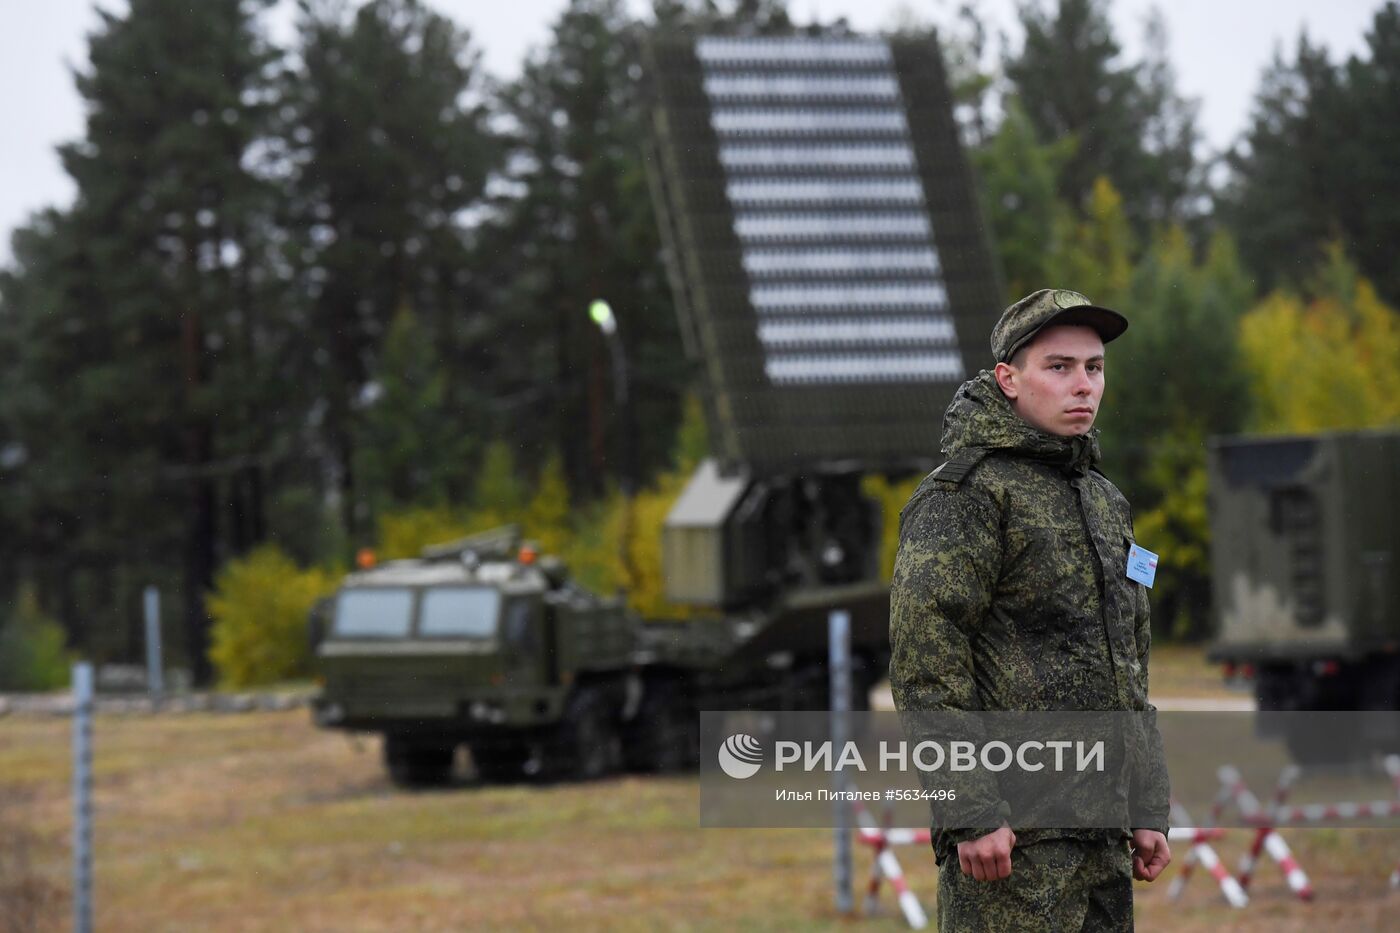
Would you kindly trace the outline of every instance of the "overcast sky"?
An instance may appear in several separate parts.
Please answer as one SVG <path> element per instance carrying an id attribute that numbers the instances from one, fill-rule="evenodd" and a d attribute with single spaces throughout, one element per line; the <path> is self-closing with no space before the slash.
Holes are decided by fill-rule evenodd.
<path id="1" fill-rule="evenodd" d="M 9 261 L 9 231 L 37 209 L 71 202 L 73 188 L 57 161 L 54 146 L 82 135 L 83 114 L 69 68 L 86 62 L 86 36 L 97 23 L 91 0 L 0 0 L 0 148 L 0 263 Z M 1381 0 L 1172 0 L 1157 5 L 1164 9 L 1169 33 L 1168 57 L 1177 72 L 1181 92 L 1200 101 L 1200 120 L 1208 144 L 1216 150 L 1227 146 L 1244 128 L 1259 76 L 1280 43 L 1290 53 L 1301 29 L 1339 58 L 1364 51 L 1364 35 Z M 490 73 L 503 79 L 514 75 L 527 51 L 544 43 L 566 0 L 428 0 L 430 5 L 453 17 L 470 31 Z M 936 24 L 953 21 L 957 0 L 790 0 L 789 8 L 800 23 L 816 17 L 826 21 L 843 14 L 858 31 L 876 31 L 908 16 Z M 1147 0 L 1110 0 L 1114 29 L 1130 61 L 1140 56 L 1142 23 L 1153 4 Z M 1014 28 L 1016 0 L 981 0 L 977 7 L 992 28 L 1007 30 L 1015 44 L 1019 40 Z M 283 39 L 290 17 L 284 0 L 274 30 Z M 102 0 L 105 9 L 123 10 L 126 0 Z M 645 0 L 630 0 L 635 10 L 650 8 Z"/>

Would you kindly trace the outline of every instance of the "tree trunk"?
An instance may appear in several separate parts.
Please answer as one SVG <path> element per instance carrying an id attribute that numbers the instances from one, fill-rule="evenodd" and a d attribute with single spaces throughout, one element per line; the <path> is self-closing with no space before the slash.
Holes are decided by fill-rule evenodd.
<path id="1" fill-rule="evenodd" d="M 210 621 L 205 604 L 205 595 L 212 589 L 215 563 L 215 491 L 213 481 L 197 475 L 190 483 L 190 512 L 187 524 L 183 594 L 186 650 L 194 682 L 198 685 L 206 685 L 211 681 L 212 669 L 208 658 Z M 207 444 L 208 436 L 207 428 L 194 429 Z"/>

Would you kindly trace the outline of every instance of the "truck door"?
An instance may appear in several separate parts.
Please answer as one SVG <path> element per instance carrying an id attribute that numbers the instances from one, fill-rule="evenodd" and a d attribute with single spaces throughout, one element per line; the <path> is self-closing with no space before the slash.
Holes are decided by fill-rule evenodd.
<path id="1" fill-rule="evenodd" d="M 503 640 L 508 654 L 507 664 L 521 683 L 553 685 L 557 679 L 554 657 L 556 650 L 551 608 L 537 596 L 514 596 L 507 601 L 504 614 Z"/>
<path id="2" fill-rule="evenodd" d="M 561 682 L 560 661 L 560 634 L 559 630 L 560 608 L 551 600 L 547 599 L 543 601 L 542 626 L 542 640 L 543 668 L 546 685 L 555 686 Z"/>

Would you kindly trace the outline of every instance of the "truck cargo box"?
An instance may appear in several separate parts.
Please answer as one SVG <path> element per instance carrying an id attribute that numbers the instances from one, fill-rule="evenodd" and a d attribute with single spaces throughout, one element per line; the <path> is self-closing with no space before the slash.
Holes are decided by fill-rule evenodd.
<path id="1" fill-rule="evenodd" d="M 1400 642 L 1400 576 L 1395 565 L 1400 547 L 1400 433 L 1392 429 L 1286 437 L 1216 439 L 1209 452 L 1212 558 L 1217 636 L 1211 656 L 1231 660 L 1299 659 L 1324 655 L 1355 659 L 1373 651 L 1393 650 Z"/>

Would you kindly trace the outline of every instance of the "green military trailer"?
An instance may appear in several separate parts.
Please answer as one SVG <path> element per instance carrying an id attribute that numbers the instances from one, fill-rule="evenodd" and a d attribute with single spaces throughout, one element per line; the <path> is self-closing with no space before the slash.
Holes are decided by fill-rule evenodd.
<path id="1" fill-rule="evenodd" d="M 1396 710 L 1400 705 L 1400 431 L 1371 430 L 1285 437 L 1219 439 L 1211 444 L 1209 462 L 1212 563 L 1217 631 L 1209 656 L 1253 677 L 1263 729 L 1281 731 L 1300 760 L 1325 757 L 1323 748 L 1303 747 L 1303 737 L 1286 734 L 1290 717 L 1269 717 L 1267 713 L 1309 710 Z M 1376 737 L 1392 743 L 1400 736 Z"/>

